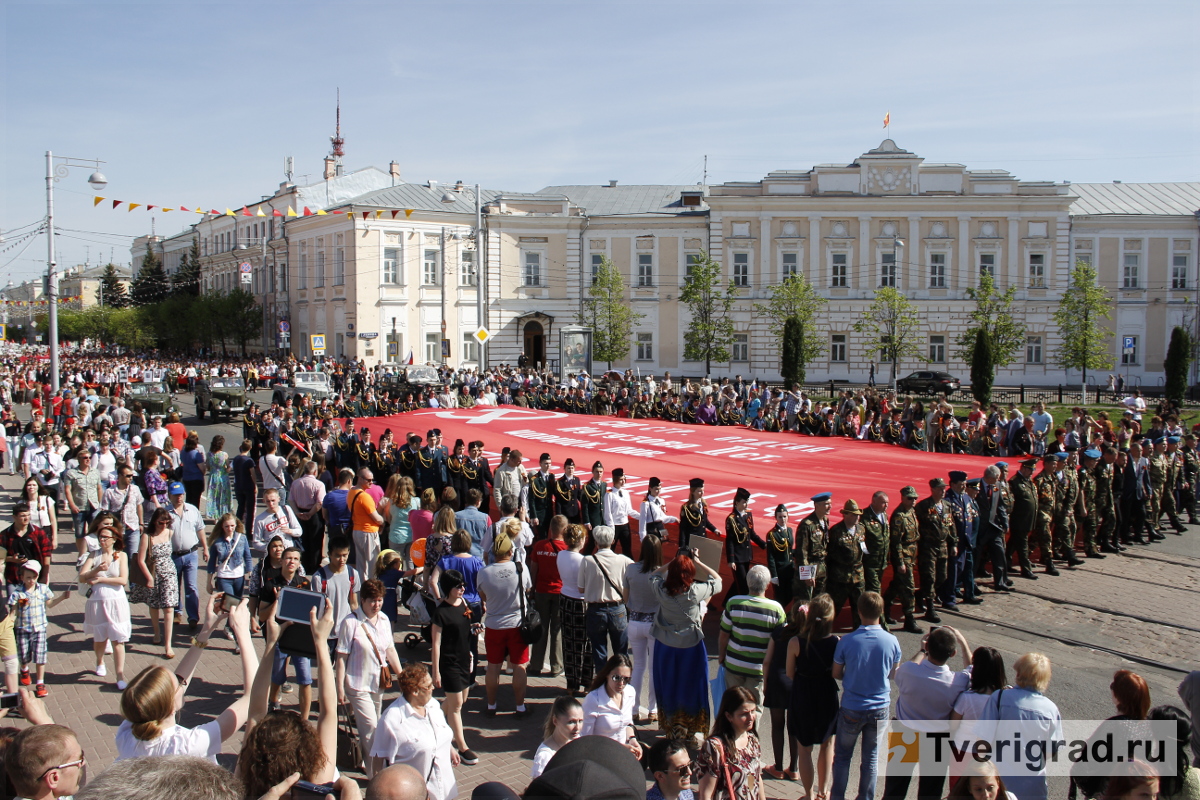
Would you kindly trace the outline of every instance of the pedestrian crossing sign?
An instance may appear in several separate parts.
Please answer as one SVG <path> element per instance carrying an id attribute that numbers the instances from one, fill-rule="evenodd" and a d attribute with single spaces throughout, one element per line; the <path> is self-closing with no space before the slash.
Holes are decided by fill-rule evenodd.
<path id="1" fill-rule="evenodd" d="M 310 347 L 314 355 L 322 355 L 326 348 L 326 338 L 325 334 L 314 334 L 310 336 Z"/>

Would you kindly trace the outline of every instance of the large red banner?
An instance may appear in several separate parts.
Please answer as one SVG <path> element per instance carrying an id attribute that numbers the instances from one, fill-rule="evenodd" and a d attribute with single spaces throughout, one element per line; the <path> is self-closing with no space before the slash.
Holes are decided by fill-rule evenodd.
<path id="1" fill-rule="evenodd" d="M 687 499 L 689 478 L 703 478 L 712 521 L 721 530 L 738 486 L 751 492 L 750 506 L 760 535 L 772 527 L 774 510 L 781 502 L 789 508 L 791 526 L 812 510 L 811 496 L 824 491 L 833 492 L 833 519 L 848 497 L 864 508 L 877 490 L 887 491 L 895 508 L 901 487 L 912 484 L 923 497 L 928 493 L 928 481 L 956 468 L 978 478 L 994 458 L 926 453 L 878 443 L 786 433 L 759 432 L 737 427 L 688 425 L 651 420 L 580 415 L 505 406 L 467 409 L 428 409 L 387 417 L 356 420 L 354 425 L 370 427 L 376 441 L 385 429 L 391 429 L 398 445 L 410 431 L 425 436 L 433 427 L 441 430 L 448 448 L 457 440 L 482 440 L 494 470 L 503 446 L 521 450 L 527 469 L 536 470 L 540 453 L 550 453 L 556 475 L 567 457 L 573 458 L 581 481 L 587 481 L 593 462 L 602 461 L 607 481 L 613 468 L 624 468 L 636 509 L 650 477 L 659 477 L 669 513 L 677 516 L 679 505 Z"/>

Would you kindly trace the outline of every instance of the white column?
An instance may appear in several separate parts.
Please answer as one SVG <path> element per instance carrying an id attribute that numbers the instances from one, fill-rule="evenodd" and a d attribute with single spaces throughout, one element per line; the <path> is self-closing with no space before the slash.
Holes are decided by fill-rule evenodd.
<path id="1" fill-rule="evenodd" d="M 903 259 L 905 263 L 902 286 L 905 292 L 910 294 L 914 291 L 927 289 L 927 281 L 923 280 L 923 270 L 921 265 L 923 261 L 920 234 L 920 216 L 908 216 L 907 248 L 904 248 Z"/>
<path id="2" fill-rule="evenodd" d="M 820 233 L 820 215 L 815 215 L 808 216 L 809 228 L 807 247 L 809 259 L 806 265 L 806 272 L 810 281 L 819 293 L 830 285 L 830 277 L 825 273 L 826 265 L 823 255 L 823 243 Z"/>
<path id="3" fill-rule="evenodd" d="M 1008 282 L 1000 285 L 998 289 L 1013 285 L 1021 286 L 1022 282 L 1020 274 L 1020 259 L 1023 249 L 1020 237 L 1019 218 L 1015 217 L 1008 217 L 1007 250 Z"/>
<path id="4" fill-rule="evenodd" d="M 765 287 L 775 282 L 772 265 L 774 246 L 771 234 L 771 216 L 763 212 L 760 216 L 760 236 L 759 273 L 757 282 L 752 278 L 751 285 L 757 287 Z"/>
<path id="5" fill-rule="evenodd" d="M 976 286 L 977 282 L 977 276 L 975 268 L 971 260 L 970 241 L 970 223 L 971 217 L 966 215 L 959 215 L 957 219 L 958 223 L 958 253 L 955 259 L 956 263 L 952 265 L 952 273 L 949 285 L 951 289 L 963 289 Z"/>
<path id="6" fill-rule="evenodd" d="M 859 244 L 857 258 L 851 260 L 857 263 L 857 268 L 852 270 L 851 288 L 857 288 L 861 287 L 872 291 L 878 284 L 879 280 L 876 271 L 878 267 L 874 260 L 875 256 L 873 247 L 871 246 L 870 225 L 872 217 L 868 216 L 859 216 Z"/>

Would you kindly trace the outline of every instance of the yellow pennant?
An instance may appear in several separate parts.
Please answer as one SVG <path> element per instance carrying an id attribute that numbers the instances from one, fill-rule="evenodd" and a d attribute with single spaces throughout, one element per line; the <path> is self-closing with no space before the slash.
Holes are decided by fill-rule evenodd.
<path id="1" fill-rule="evenodd" d="M 316 211 L 316 215 L 327 215 L 327 212 L 323 210 L 319 209 Z"/>
<path id="2" fill-rule="evenodd" d="M 106 198 L 98 196 L 94 198 L 94 207 L 104 200 Z"/>
<path id="3" fill-rule="evenodd" d="M 129 204 L 128 202 L 128 210 L 131 211 L 142 205 L 143 204 L 130 202 Z"/>
<path id="4" fill-rule="evenodd" d="M 170 212 L 174 210 L 176 210 L 172 208 L 161 208 L 161 210 L 165 213 Z"/>
<path id="5" fill-rule="evenodd" d="M 255 216 L 259 217 L 263 217 L 267 216 L 263 211 L 261 207 L 258 207 Z"/>
<path id="6" fill-rule="evenodd" d="M 405 209 L 405 212 L 406 218 L 411 216 L 414 211 L 414 209 L 409 208 L 411 209 Z"/>
<path id="7" fill-rule="evenodd" d="M 227 216 L 236 216 L 236 212 L 235 212 L 231 210 L 227 207 L 225 214 Z"/>
<path id="8" fill-rule="evenodd" d="M 287 216 L 290 217 L 294 217 L 298 216 L 294 209 L 293 208 L 289 206 L 287 212 Z"/>
<path id="9" fill-rule="evenodd" d="M 199 215 L 203 215 L 206 213 L 203 209 L 203 208 L 198 206 L 194 209 L 194 213 L 201 214 Z"/>

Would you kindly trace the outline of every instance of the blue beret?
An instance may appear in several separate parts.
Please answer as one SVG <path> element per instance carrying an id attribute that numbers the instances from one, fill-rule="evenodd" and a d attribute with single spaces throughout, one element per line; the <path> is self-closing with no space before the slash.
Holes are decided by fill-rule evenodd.
<path id="1" fill-rule="evenodd" d="M 1005 469 L 1009 466 L 1007 462 L 1001 461 L 999 461 L 995 463 L 995 464 L 998 468 Z"/>
<path id="2" fill-rule="evenodd" d="M 1060 460 L 1065 460 L 1069 458 L 1070 454 L 1065 451 L 1059 451 L 1054 453 L 1054 457 Z"/>
<path id="3" fill-rule="evenodd" d="M 811 499 L 814 502 L 818 502 L 828 500 L 830 500 L 832 496 L 832 492 L 822 492 L 812 496 Z"/>
<path id="4" fill-rule="evenodd" d="M 1183 438 L 1179 436 L 1171 436 L 1167 438 L 1167 443 L 1179 443 Z"/>
<path id="5" fill-rule="evenodd" d="M 1102 457 L 1101 451 L 1094 449 L 1088 449 L 1083 452 L 1083 456 L 1092 459 L 1098 459 Z"/>

